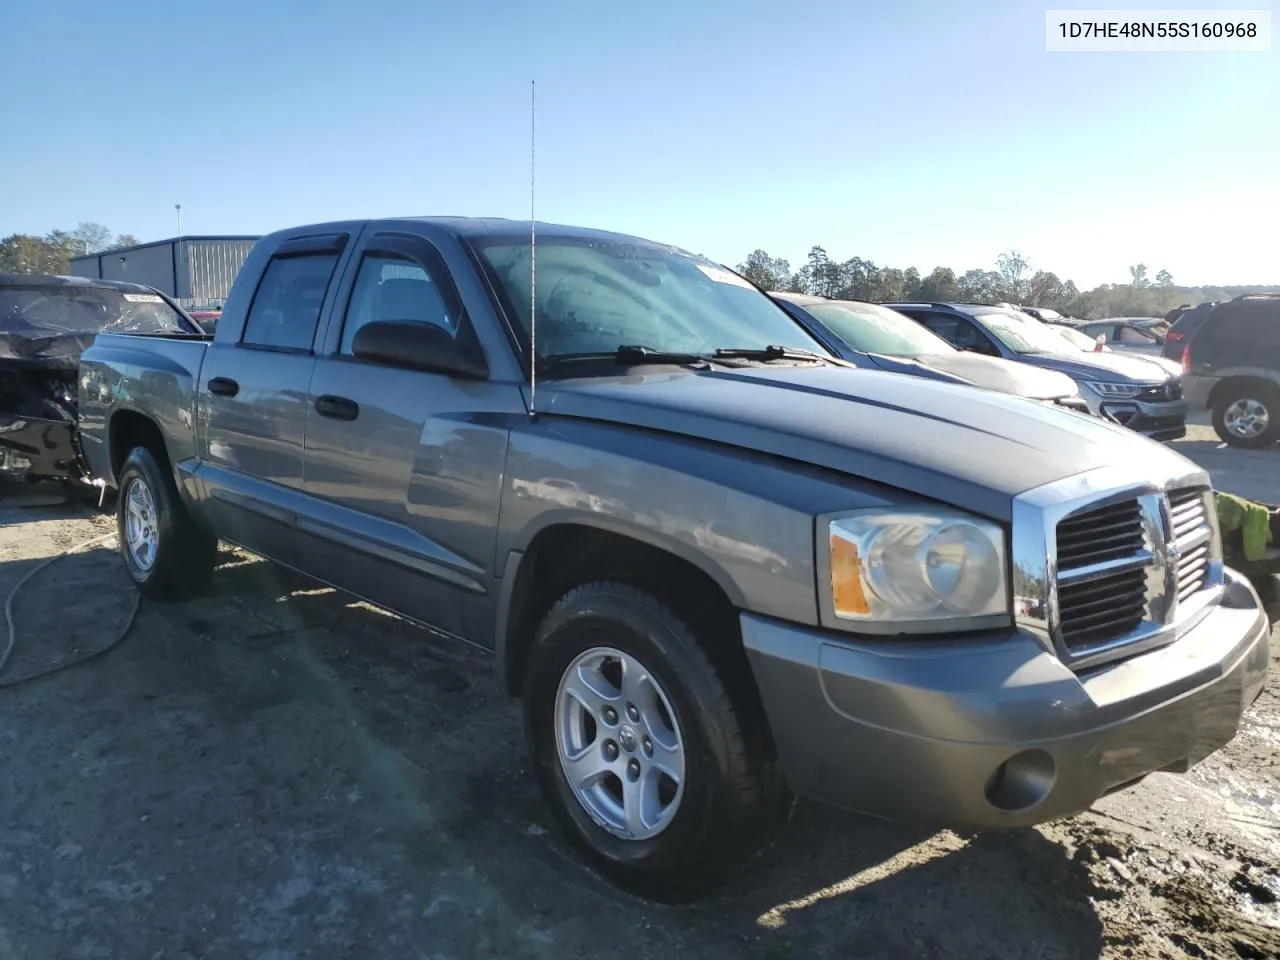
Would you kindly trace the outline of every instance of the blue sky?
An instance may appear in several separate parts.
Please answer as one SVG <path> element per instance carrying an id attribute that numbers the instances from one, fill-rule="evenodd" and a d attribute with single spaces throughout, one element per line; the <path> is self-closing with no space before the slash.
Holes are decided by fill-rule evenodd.
<path id="1" fill-rule="evenodd" d="M 798 265 L 815 242 L 840 260 L 855 255 L 898 267 L 992 267 L 998 253 L 1012 248 L 1084 287 L 1126 280 L 1129 263 L 1169 269 L 1181 283 L 1280 283 L 1275 230 L 1280 214 L 1280 52 L 1250 54 L 1049 54 L 1044 51 L 1044 10 L 1067 3 L 838 2 L 532 0 L 525 2 L 226 0 L 5 0 L 0 55 L 11 80 L 0 106 L 0 233 L 37 232 L 92 219 L 145 240 L 172 236 L 179 201 L 186 233 L 262 233 L 287 225 L 344 217 L 437 213 L 529 216 L 529 80 L 538 87 L 537 210 L 540 219 L 603 227 L 668 241 L 734 264 L 757 246 Z M 1271 8 L 1270 0 L 1220 4 L 1198 0 L 1196 8 Z"/>

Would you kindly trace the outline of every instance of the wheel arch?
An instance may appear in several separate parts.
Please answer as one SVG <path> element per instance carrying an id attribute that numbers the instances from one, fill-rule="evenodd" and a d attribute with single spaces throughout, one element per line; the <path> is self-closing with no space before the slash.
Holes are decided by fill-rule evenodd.
<path id="1" fill-rule="evenodd" d="M 162 469 L 173 471 L 163 432 L 155 420 L 145 414 L 131 408 L 122 408 L 113 413 L 108 423 L 107 440 L 112 482 L 117 480 L 130 452 L 137 446 L 144 446 L 154 454 Z"/>
<path id="2" fill-rule="evenodd" d="M 1259 368 L 1230 369 L 1219 375 L 1219 378 L 1210 391 L 1206 405 L 1211 409 L 1215 408 L 1224 398 L 1242 387 L 1259 388 L 1274 395 L 1280 395 L 1280 372 L 1274 372 Z"/>
<path id="3" fill-rule="evenodd" d="M 510 696 L 521 696 L 527 658 L 537 625 L 556 600 L 574 586 L 597 580 L 616 580 L 629 583 L 651 592 L 689 620 L 692 628 L 702 627 L 708 636 L 715 636 L 717 649 L 708 651 L 721 667 L 737 673 L 747 665 L 736 614 L 745 600 L 723 571 L 710 571 L 669 546 L 590 524 L 563 520 L 541 527 L 521 550 L 512 550 L 505 559 L 495 635 L 495 658 L 499 679 Z"/>

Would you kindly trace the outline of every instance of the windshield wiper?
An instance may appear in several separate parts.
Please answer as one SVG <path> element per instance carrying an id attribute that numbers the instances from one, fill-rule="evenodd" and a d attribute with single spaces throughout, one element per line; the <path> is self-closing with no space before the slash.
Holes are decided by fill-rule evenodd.
<path id="1" fill-rule="evenodd" d="M 770 345 L 763 348 L 718 348 L 713 355 L 717 358 L 767 361 L 782 360 L 803 360 L 823 362 L 835 365 L 856 368 L 854 364 L 832 355 L 778 345 Z"/>
<path id="2" fill-rule="evenodd" d="M 613 351 L 555 354 L 539 358 L 539 368 L 548 370 L 565 365 L 589 363 L 628 366 L 650 364 L 707 365 L 713 358 L 708 354 L 664 351 L 641 345 L 622 345 Z"/>
<path id="3" fill-rule="evenodd" d="M 707 363 L 708 355 L 688 352 L 675 352 L 658 350 L 642 345 L 623 345 L 618 347 L 614 355 L 615 362 L 628 365 L 635 365 L 648 363 L 661 364 L 676 364 Z"/>

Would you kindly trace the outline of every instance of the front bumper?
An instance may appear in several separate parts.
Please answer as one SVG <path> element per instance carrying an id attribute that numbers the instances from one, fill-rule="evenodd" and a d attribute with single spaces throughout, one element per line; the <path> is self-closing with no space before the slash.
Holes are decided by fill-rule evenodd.
<path id="1" fill-rule="evenodd" d="M 1213 388 L 1218 383 L 1220 378 L 1190 375 L 1184 375 L 1182 380 L 1184 396 L 1192 409 L 1199 410 L 1207 409 L 1209 405 L 1209 398 Z"/>
<path id="2" fill-rule="evenodd" d="M 1162 441 L 1180 439 L 1186 435 L 1186 420 L 1188 412 L 1188 404 L 1185 398 L 1159 402 L 1137 399 L 1118 399 L 1101 396 L 1086 385 L 1081 384 L 1081 395 L 1094 413 L 1153 439 Z"/>
<path id="3" fill-rule="evenodd" d="M 876 815 L 962 828 L 1023 826 L 1078 813 L 1102 796 L 1156 771 L 1181 772 L 1232 740 L 1243 712 L 1256 699 L 1268 679 L 1270 626 L 1251 585 L 1231 570 L 1223 603 L 1175 643 L 1076 675 L 1033 637 L 1018 631 L 991 641 L 899 640 L 853 642 L 842 636 L 742 614 L 742 635 L 791 787 L 803 795 Z"/>

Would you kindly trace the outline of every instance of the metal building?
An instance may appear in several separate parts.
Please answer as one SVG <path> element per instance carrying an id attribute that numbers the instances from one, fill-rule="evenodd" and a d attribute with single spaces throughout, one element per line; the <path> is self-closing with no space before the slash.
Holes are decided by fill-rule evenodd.
<path id="1" fill-rule="evenodd" d="M 255 236 L 183 236 L 74 258 L 69 261 L 70 274 L 79 276 L 134 282 L 154 287 L 173 298 L 187 310 L 222 306 L 241 266 L 259 237 Z"/>

